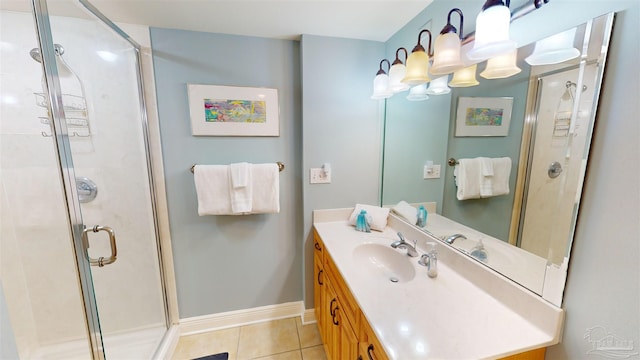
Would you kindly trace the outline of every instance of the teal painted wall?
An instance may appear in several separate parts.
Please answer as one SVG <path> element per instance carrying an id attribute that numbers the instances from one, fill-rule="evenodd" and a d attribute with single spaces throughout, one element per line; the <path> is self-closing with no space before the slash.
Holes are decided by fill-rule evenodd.
<path id="1" fill-rule="evenodd" d="M 303 127 L 302 137 L 303 166 L 304 228 L 303 237 L 304 241 L 305 303 L 307 308 L 313 308 L 313 266 L 312 211 L 317 209 L 353 207 L 356 203 L 379 204 L 380 191 L 381 136 L 383 109 L 379 101 L 371 100 L 373 80 L 378 69 L 378 63 L 384 55 L 384 46 L 381 42 L 303 35 L 301 42 Z M 332 170 L 332 184 L 309 184 L 309 168 L 317 168 L 326 162 L 330 163 Z"/>
<path id="2" fill-rule="evenodd" d="M 302 251 L 300 237 L 302 232 L 301 137 L 301 100 L 299 42 L 153 28 L 151 33 L 165 174 L 180 316 L 184 318 L 302 300 Z M 188 83 L 278 88 L 280 110 L 280 137 L 195 137 L 191 135 L 187 90 Z M 189 169 L 192 164 L 226 164 L 243 161 L 258 163 L 282 161 L 287 168 L 280 174 L 280 213 L 242 216 L 198 216 L 194 181 Z"/>

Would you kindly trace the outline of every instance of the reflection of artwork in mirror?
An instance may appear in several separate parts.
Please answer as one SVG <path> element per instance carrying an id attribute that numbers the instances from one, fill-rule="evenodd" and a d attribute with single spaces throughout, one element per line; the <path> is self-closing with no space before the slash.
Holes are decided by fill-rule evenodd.
<path id="1" fill-rule="evenodd" d="M 513 104 L 513 98 L 509 97 L 488 98 L 478 97 L 460 97 L 458 101 L 458 107 L 456 121 L 456 136 L 507 136 L 508 134 L 512 108 Z"/>

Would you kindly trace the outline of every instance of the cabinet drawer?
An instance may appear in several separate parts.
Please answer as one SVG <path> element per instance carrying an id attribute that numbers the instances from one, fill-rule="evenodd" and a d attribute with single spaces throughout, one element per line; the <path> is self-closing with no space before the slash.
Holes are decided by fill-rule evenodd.
<path id="1" fill-rule="evenodd" d="M 366 318 L 362 315 L 361 315 L 359 336 L 358 337 L 360 342 L 359 345 L 359 354 L 362 359 L 387 360 L 388 358 L 382 346 L 376 336 L 373 330 L 370 326 Z"/>
<path id="2" fill-rule="evenodd" d="M 324 272 L 334 288 L 344 311 L 344 314 L 354 330 L 359 328 L 360 314 L 358 305 L 347 286 L 328 253 L 325 253 L 323 266 Z"/>

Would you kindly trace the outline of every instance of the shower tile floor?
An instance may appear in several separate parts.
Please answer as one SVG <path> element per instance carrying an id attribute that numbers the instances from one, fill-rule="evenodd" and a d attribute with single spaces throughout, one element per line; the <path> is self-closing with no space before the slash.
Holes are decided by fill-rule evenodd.
<path id="1" fill-rule="evenodd" d="M 248 360 L 252 359 L 269 360 L 327 360 L 316 323 L 303 325 L 299 317 L 290 318 L 254 324 L 181 337 L 172 358 L 174 360 L 186 360 L 223 352 L 229 352 L 229 360 Z"/>

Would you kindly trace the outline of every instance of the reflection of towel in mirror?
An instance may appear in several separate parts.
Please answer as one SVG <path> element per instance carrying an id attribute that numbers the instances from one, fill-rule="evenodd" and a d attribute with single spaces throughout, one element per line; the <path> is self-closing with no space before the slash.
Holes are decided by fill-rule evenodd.
<path id="1" fill-rule="evenodd" d="M 476 199 L 509 194 L 509 180 L 511 169 L 511 159 L 508 157 L 500 158 L 487 158 L 459 159 L 459 163 L 455 168 L 454 172 L 457 188 L 457 200 Z"/>
<path id="2" fill-rule="evenodd" d="M 480 197 L 488 197 L 493 196 L 493 182 L 494 174 L 493 165 L 493 161 L 491 158 L 481 157 L 477 158 L 480 162 Z"/>
<path id="3" fill-rule="evenodd" d="M 481 176 L 480 162 L 476 159 L 459 159 L 454 171 L 454 175 L 456 180 L 457 190 L 457 200 L 475 199 L 480 198 L 480 182 L 479 180 Z"/>
<path id="4" fill-rule="evenodd" d="M 417 224 L 417 209 L 405 201 L 401 201 L 390 209 L 392 211 L 408 221 L 411 224 Z"/>
<path id="5" fill-rule="evenodd" d="M 508 195 L 510 191 L 509 186 L 510 176 L 512 164 L 511 163 L 511 159 L 508 157 L 504 157 L 500 158 L 492 158 L 493 165 L 493 169 L 494 173 L 492 184 L 492 196 Z"/>

